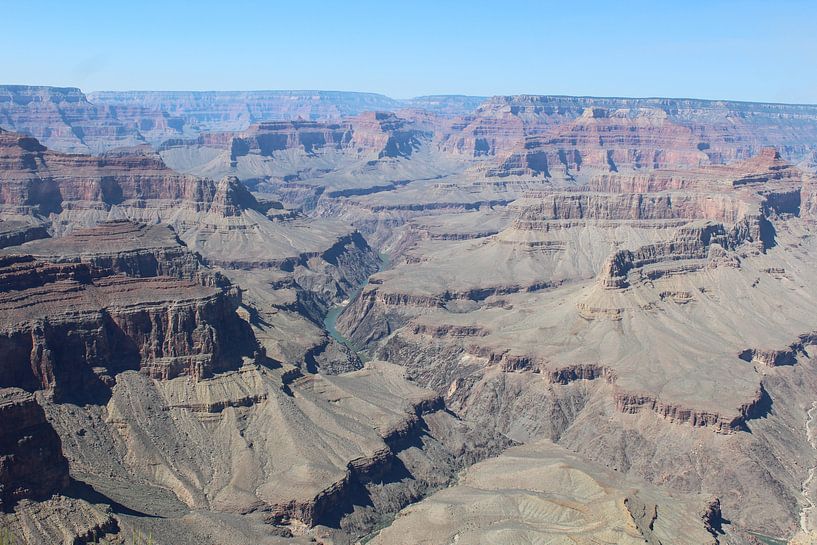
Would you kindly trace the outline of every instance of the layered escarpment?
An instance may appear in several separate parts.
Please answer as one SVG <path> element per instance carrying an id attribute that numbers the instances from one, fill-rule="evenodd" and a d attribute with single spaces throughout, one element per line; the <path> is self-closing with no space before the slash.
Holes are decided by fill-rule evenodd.
<path id="1" fill-rule="evenodd" d="M 628 275 L 635 270 L 641 271 L 642 280 L 653 280 L 664 275 L 721 265 L 740 266 L 740 257 L 732 252 L 745 244 L 763 252 L 775 245 L 775 229 L 771 221 L 801 216 L 802 189 L 812 184 L 811 177 L 784 163 L 774 149 L 767 149 L 760 155 L 740 164 L 726 168 L 714 168 L 709 172 L 716 180 L 686 191 L 679 196 L 673 193 L 659 193 L 655 194 L 666 206 L 658 207 L 657 219 L 674 219 L 681 218 L 707 220 L 688 224 L 678 229 L 671 239 L 630 250 L 621 250 L 614 253 L 607 259 L 599 276 L 600 285 L 609 288 L 623 288 L 629 286 Z M 637 194 L 641 203 L 653 194 Z M 639 219 L 643 213 L 639 210 L 631 219 Z M 740 253 L 744 255 L 748 251 L 745 247 Z M 720 177 L 726 176 L 725 183 Z"/>
<path id="2" fill-rule="evenodd" d="M 55 238 L 6 249 L 8 255 L 33 255 L 46 263 L 83 263 L 94 269 L 141 277 L 172 277 L 189 280 L 204 286 L 229 287 L 224 276 L 208 267 L 223 267 L 234 278 L 248 272 L 247 286 L 251 292 L 241 312 L 267 329 L 260 333 L 273 354 L 305 367 L 313 352 L 325 349 L 331 341 L 318 328 L 328 307 L 345 299 L 379 266 L 379 257 L 360 234 L 343 222 L 282 213 L 280 205 L 268 200 L 259 201 L 236 177 L 225 177 L 219 182 L 179 174 L 167 168 L 156 156 L 130 151 L 96 157 L 71 156 L 48 151 L 31 138 L 3 132 L 10 184 L 3 185 L 5 214 L 49 226 Z"/>
<path id="3" fill-rule="evenodd" d="M 566 168 L 575 172 L 585 166 L 596 166 L 604 169 L 673 167 L 682 165 L 695 166 L 702 163 L 724 164 L 756 155 L 764 145 L 786 150 L 787 159 L 799 161 L 813 150 L 815 110 L 814 106 L 747 103 L 682 99 L 640 99 L 519 95 L 490 98 L 472 114 L 457 118 L 439 136 L 440 146 L 446 151 L 476 157 L 494 157 L 505 166 L 494 167 L 493 175 L 553 175 Z"/>
<path id="4" fill-rule="evenodd" d="M 707 258 L 735 263 L 736 256 L 727 254 L 741 244 L 762 252 L 775 244 L 772 219 L 800 216 L 802 188 L 807 187 L 810 179 L 783 161 L 772 149 L 743 164 L 696 171 L 685 184 L 652 186 L 649 191 L 631 193 L 607 181 L 608 191 L 598 191 L 591 186 L 531 190 L 511 205 L 518 214 L 508 227 L 496 234 L 416 238 L 426 255 L 400 269 L 407 272 L 398 283 L 391 272 L 368 287 L 339 322 L 356 342 L 364 344 L 381 337 L 406 320 L 384 319 L 390 307 L 443 308 L 455 301 L 472 301 L 478 304 L 492 296 L 518 292 L 533 292 L 550 289 L 565 283 L 602 274 L 600 282 L 625 283 L 630 270 L 649 268 L 648 277 L 654 278 L 663 274 L 659 262 L 678 262 L 680 266 L 704 266 Z M 500 267 L 485 283 L 482 266 Z M 450 286 L 440 275 L 444 272 L 453 276 L 459 285 Z M 461 268 L 456 260 L 461 258 L 475 266 Z M 363 318 L 373 309 L 381 318 Z M 422 252 L 407 251 L 407 259 Z M 367 332 L 357 339 L 356 329 Z M 434 280 L 422 283 L 423 276 Z"/>
<path id="5" fill-rule="evenodd" d="M 179 174 L 167 168 L 157 156 L 130 152 L 104 155 L 100 157 L 66 155 L 48 151 L 34 139 L 6 132 L 0 132 L 1 161 L 8 180 L 0 190 L 0 205 L 7 214 L 29 218 L 33 215 L 49 220 L 53 233 L 63 235 L 75 229 L 105 221 L 126 219 L 146 223 L 160 222 L 172 226 L 189 249 L 200 254 L 204 263 L 229 268 L 272 268 L 291 272 L 300 266 L 310 268 L 316 258 L 329 265 L 343 259 L 340 248 L 356 249 L 370 263 L 362 267 L 370 272 L 377 259 L 364 240 L 344 223 L 275 215 L 274 202 L 259 202 L 236 177 L 226 177 L 218 182 Z M 161 237 L 159 228 L 152 228 L 132 240 L 133 252 L 144 254 L 148 250 L 154 255 L 156 274 L 189 275 L 192 264 L 189 253 L 176 257 L 166 253 L 179 251 L 143 247 L 161 245 L 150 239 Z M 81 245 L 85 234 L 65 241 L 70 247 Z M 121 224 L 107 227 L 113 231 L 130 229 Z M 103 239 L 97 240 L 100 244 L 112 246 Z M 128 237 L 125 232 L 113 236 Z M 131 255 L 128 259 L 144 259 Z M 356 277 L 350 284 L 360 283 Z"/>
<path id="6" fill-rule="evenodd" d="M 207 272 L 201 269 L 198 257 L 183 245 L 169 226 L 140 224 L 126 220 L 115 220 L 101 223 L 94 227 L 77 229 L 67 236 L 56 238 L 48 238 L 10 248 L 5 251 L 5 255 L 31 255 L 41 260 L 53 263 L 74 262 L 85 263 L 95 269 L 107 270 L 135 277 L 167 276 L 190 279 L 207 276 Z M 212 274 L 214 282 L 218 280 Z"/>
<path id="7" fill-rule="evenodd" d="M 205 133 L 193 140 L 167 140 L 159 149 L 165 151 L 181 147 L 194 145 L 214 149 L 229 150 L 230 165 L 234 166 L 240 157 L 253 153 L 263 156 L 272 156 L 275 152 L 293 149 L 301 150 L 308 155 L 326 149 L 340 150 L 350 145 L 353 135 L 351 126 L 347 123 L 335 123 L 301 120 L 292 121 L 268 121 L 255 125 L 240 133 Z"/>
<path id="8" fill-rule="evenodd" d="M 100 157 L 62 154 L 49 151 L 35 139 L 2 130 L 0 134 L 0 166 L 4 173 L 4 182 L 0 195 L 0 205 L 6 214 L 62 215 L 61 221 L 70 221 L 75 214 L 98 220 L 110 216 L 112 210 L 145 208 L 145 204 L 153 202 L 152 217 L 166 217 L 180 212 L 179 208 L 192 212 L 206 212 L 212 207 L 218 193 L 228 190 L 229 181 L 223 181 L 221 186 L 212 181 L 179 174 L 167 168 L 157 156 L 143 150 L 107 154 Z"/>
<path id="9" fill-rule="evenodd" d="M 617 389 L 614 394 L 615 407 L 619 412 L 630 414 L 636 414 L 643 410 L 650 411 L 672 423 L 687 424 L 696 427 L 708 428 L 720 433 L 733 433 L 737 431 L 744 431 L 748 429 L 747 424 L 749 420 L 765 416 L 768 410 L 769 398 L 761 383 L 755 394 L 733 411 L 715 412 L 661 401 L 654 395 L 646 393 L 630 392 Z"/>
<path id="10" fill-rule="evenodd" d="M 30 241 L 48 237 L 47 226 L 40 224 L 32 224 L 22 221 L 0 221 L 0 249 L 10 246 L 16 246 Z"/>
<path id="11" fill-rule="evenodd" d="M 334 121 L 309 121 L 305 120 L 267 121 L 252 126 L 242 132 L 204 133 L 193 139 L 168 140 L 159 147 L 159 151 L 171 163 L 187 170 L 220 173 L 237 173 L 243 177 L 260 180 L 272 177 L 297 178 L 310 172 L 310 161 L 316 162 L 316 174 L 325 173 L 327 164 L 342 163 L 345 156 L 350 161 L 385 161 L 410 157 L 431 134 L 420 129 L 414 122 L 387 112 L 368 112 L 357 116 Z M 291 175 L 280 171 L 290 162 L 295 169 Z M 303 163 L 303 173 L 297 169 Z"/>
<path id="12" fill-rule="evenodd" d="M 3 257 L 0 275 L 3 279 L 2 304 L 5 318 L 1 341 L 6 360 L 2 370 L 2 384 L 34 390 L 43 389 L 54 399 L 93 398 L 111 386 L 117 373 L 129 369 L 138 369 L 151 376 L 166 378 L 183 375 L 199 378 L 239 365 L 243 354 L 252 354 L 255 347 L 249 328 L 235 313 L 237 297 L 219 288 L 206 287 L 191 281 L 166 277 L 132 278 L 89 267 L 81 263 L 51 263 L 28 256 Z"/>
<path id="13" fill-rule="evenodd" d="M 354 131 L 352 144 L 360 154 L 372 150 L 376 152 L 378 158 L 391 157 L 409 157 L 421 144 L 421 139 L 429 136 L 413 127 L 410 122 L 391 113 L 369 112 L 358 116 L 351 121 Z"/>
<path id="14" fill-rule="evenodd" d="M 20 85 L 0 86 L 0 126 L 42 139 L 48 145 L 69 153 L 82 153 L 97 152 L 114 147 L 138 145 L 145 142 L 136 125 L 121 122 L 111 110 L 92 104 L 79 89 Z"/>
<path id="15" fill-rule="evenodd" d="M 660 109 L 612 110 L 596 107 L 588 108 L 575 120 L 527 137 L 502 157 L 499 165 L 486 169 L 486 176 L 573 176 L 584 170 L 618 171 L 626 169 L 651 169 L 696 167 L 709 162 L 709 157 L 701 151 L 699 143 L 690 129 L 670 121 L 666 112 Z"/>
<path id="16" fill-rule="evenodd" d="M 669 441 L 685 459 L 699 459 L 694 446 L 697 440 L 729 445 L 750 458 L 759 440 L 778 444 L 770 429 L 785 420 L 795 427 L 804 390 L 795 386 L 797 401 L 780 399 L 782 372 L 808 376 L 812 272 L 807 264 L 812 238 L 803 235 L 812 220 L 802 196 L 814 180 L 784 162 L 775 150 L 765 150 L 753 159 L 732 165 L 681 170 L 655 170 L 643 177 L 626 172 L 601 174 L 585 186 L 538 188 L 511 205 L 517 217 L 496 234 L 473 237 L 414 237 L 393 269 L 378 273 L 337 321 L 342 331 L 377 356 L 405 366 L 412 378 L 437 390 L 456 414 L 524 442 L 544 437 L 595 460 L 662 485 L 671 480 L 682 490 L 725 494 L 734 484 L 745 498 L 773 503 L 771 510 L 790 521 L 797 517 L 796 498 L 784 491 L 767 500 L 753 490 L 757 483 L 789 482 L 790 460 L 769 475 L 764 468 L 770 458 L 764 455 L 730 476 L 715 468 L 676 480 L 637 454 L 640 447 L 655 453 L 661 440 Z M 722 498 L 724 509 L 741 524 L 760 524 L 782 529 L 775 517 L 750 518 L 742 502 Z M 615 437 L 602 448 L 594 447 L 592 434 L 582 431 L 600 426 Z M 794 431 L 789 438 L 805 453 L 809 446 Z M 725 446 L 713 446 L 712 457 L 726 453 Z"/>

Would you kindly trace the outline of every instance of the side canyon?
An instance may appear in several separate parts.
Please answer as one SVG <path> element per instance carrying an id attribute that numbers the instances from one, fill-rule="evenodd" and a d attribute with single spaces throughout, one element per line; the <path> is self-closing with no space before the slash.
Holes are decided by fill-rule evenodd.
<path id="1" fill-rule="evenodd" d="M 76 88 L 0 86 L 0 460 L 0 528 L 25 544 L 126 544 L 139 534 L 166 545 L 618 543 L 748 545 L 816 540 L 814 412 L 817 334 L 817 106 L 678 99 L 632 99 L 526 95 L 494 97 L 432 96 L 398 100 L 377 94 L 309 91 L 84 93 Z"/>

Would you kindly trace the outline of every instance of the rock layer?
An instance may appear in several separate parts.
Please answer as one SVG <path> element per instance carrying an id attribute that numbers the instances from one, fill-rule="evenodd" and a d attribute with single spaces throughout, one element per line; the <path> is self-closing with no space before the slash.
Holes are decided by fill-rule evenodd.
<path id="1" fill-rule="evenodd" d="M 113 383 L 116 373 L 128 369 L 139 369 L 150 376 L 165 378 L 185 375 L 198 378 L 239 365 L 242 354 L 253 353 L 255 346 L 247 325 L 235 313 L 237 298 L 221 289 L 204 287 L 193 282 L 162 277 L 146 279 L 129 278 L 91 269 L 85 264 L 55 264 L 36 260 L 30 256 L 11 256 L 2 259 L 0 273 L 3 280 L 2 305 L 6 318 L 0 340 L 6 358 L 2 370 L 2 385 L 44 390 L 56 399 L 94 397 Z"/>
<path id="2" fill-rule="evenodd" d="M 0 431 L 0 512 L 12 510 L 18 501 L 25 499 L 36 500 L 44 500 L 62 491 L 69 483 L 68 462 L 62 453 L 60 438 L 46 419 L 43 410 L 31 394 L 15 388 L 2 388 L 0 392 L 0 417 L 4 423 Z"/>

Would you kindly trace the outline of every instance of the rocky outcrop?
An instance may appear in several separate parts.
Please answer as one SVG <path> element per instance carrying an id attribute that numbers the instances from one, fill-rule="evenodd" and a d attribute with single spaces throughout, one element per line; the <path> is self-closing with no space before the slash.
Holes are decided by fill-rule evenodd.
<path id="1" fill-rule="evenodd" d="M 716 258 L 724 250 L 734 250 L 740 243 L 762 241 L 759 226 L 745 222 L 727 230 L 722 224 L 707 223 L 685 227 L 679 230 L 673 239 L 666 242 L 643 246 L 635 250 L 621 250 L 611 255 L 605 263 L 599 276 L 599 284 L 605 288 L 616 289 L 628 287 L 630 283 L 629 275 L 635 270 L 651 265 L 694 260 L 706 260 L 713 251 Z M 640 272 L 643 277 L 653 279 L 662 275 L 664 271 L 660 268 Z M 706 264 L 700 264 L 697 268 L 701 268 Z"/>
<path id="2" fill-rule="evenodd" d="M 61 154 L 49 151 L 35 139 L 0 130 L 0 167 L 4 174 L 4 183 L 0 191 L 0 209 L 8 212 L 46 216 L 52 213 L 58 214 L 64 211 L 82 210 L 109 211 L 112 207 L 127 205 L 145 208 L 145 201 L 157 201 L 163 214 L 178 213 L 180 208 L 195 212 L 206 212 L 212 207 L 218 193 L 225 190 L 213 181 L 179 174 L 167 168 L 158 156 L 139 150 L 107 154 L 99 157 Z M 236 183 L 227 179 L 222 186 Z"/>
<path id="3" fill-rule="evenodd" d="M 615 377 L 614 373 L 610 368 L 596 364 L 576 364 L 546 371 L 548 378 L 551 383 L 565 385 L 578 380 L 590 380 L 603 379 L 609 382 L 613 382 Z"/>
<path id="4" fill-rule="evenodd" d="M 340 152 L 356 157 L 376 159 L 408 157 L 421 146 L 422 140 L 430 135 L 416 128 L 412 122 L 401 118 L 390 112 L 368 112 L 358 116 L 336 121 L 309 121 L 303 120 L 279 121 L 269 121 L 257 124 L 240 133 L 205 133 L 194 139 L 187 140 L 181 139 L 167 140 L 158 149 L 163 152 L 177 148 L 198 147 L 225 150 L 229 152 L 230 168 L 235 169 L 243 158 L 248 156 L 273 157 L 275 153 L 289 150 L 298 151 L 308 156 L 316 156 L 330 152 Z"/>
<path id="5" fill-rule="evenodd" d="M 436 324 L 415 324 L 413 330 L 413 334 L 422 334 L 429 335 L 435 338 L 450 337 L 465 337 L 484 336 L 488 333 L 486 329 L 480 326 L 470 325 Z"/>
<path id="6" fill-rule="evenodd" d="M 20 221 L 4 221 L 0 220 L 0 249 L 12 246 L 16 246 L 31 241 L 46 238 L 49 236 L 45 225 L 34 225 Z"/>
<path id="7" fill-rule="evenodd" d="M 595 193 L 594 192 L 556 192 L 543 195 L 531 194 L 526 197 L 532 202 L 523 209 L 513 225 L 518 229 L 532 230 L 541 228 L 543 222 L 558 220 L 634 221 L 694 219 L 710 219 L 729 223 L 733 223 L 746 213 L 747 205 L 735 196 L 717 196 L 694 193 Z"/>
<path id="8" fill-rule="evenodd" d="M 742 351 L 738 356 L 741 359 L 748 362 L 756 362 L 769 367 L 775 367 L 783 365 L 792 365 L 796 363 L 799 356 L 803 356 L 808 357 L 807 346 L 812 346 L 817 344 L 817 331 L 799 335 L 796 341 L 781 349 L 772 349 L 750 348 Z"/>
<path id="9" fill-rule="evenodd" d="M 249 326 L 236 315 L 237 293 L 168 277 L 132 278 L 91 269 L 83 263 L 55 264 L 37 260 L 29 256 L 9 256 L 0 261 L 0 273 L 3 289 L 0 293 L 0 307 L 6 317 L 0 333 L 0 350 L 5 361 L 0 373 L 0 385 L 44 390 L 54 399 L 87 398 L 102 395 L 113 382 L 117 373 L 129 369 L 138 369 L 151 376 L 165 379 L 183 375 L 199 378 L 240 365 L 242 355 L 250 355 L 257 349 Z"/>
<path id="10" fill-rule="evenodd" d="M 353 134 L 351 124 L 297 120 L 295 121 L 271 121 L 252 126 L 239 136 L 233 137 L 228 133 L 201 135 L 196 144 L 211 147 L 227 147 L 230 152 L 230 162 L 234 166 L 239 157 L 253 153 L 263 156 L 272 156 L 275 152 L 293 149 L 302 151 L 307 154 L 311 154 L 328 149 L 340 150 L 350 145 Z M 175 143 L 169 142 L 164 145 L 165 150 Z"/>
<path id="11" fill-rule="evenodd" d="M 93 269 L 104 270 L 135 277 L 169 276 L 190 279 L 201 278 L 204 283 L 219 282 L 217 274 L 201 269 L 198 258 L 178 240 L 174 231 L 167 225 L 146 225 L 123 220 L 99 223 L 96 227 L 77 229 L 67 236 L 42 240 L 5 250 L 6 255 L 30 255 L 49 263 L 84 263 Z"/>
<path id="12" fill-rule="evenodd" d="M 145 140 L 134 123 L 120 121 L 112 110 L 91 103 L 79 89 L 41 86 L 5 85 L 0 87 L 0 127 L 26 134 L 39 139 L 49 146 L 65 152 L 76 153 L 100 152 L 110 148 L 143 144 Z M 154 111 L 149 117 L 157 120 L 163 116 Z"/>
<path id="13" fill-rule="evenodd" d="M 644 99 L 519 95 L 490 98 L 472 114 L 464 116 L 451 123 L 439 137 L 440 145 L 444 151 L 476 157 L 497 156 L 499 166 L 495 174 L 531 174 L 552 175 L 566 168 L 574 173 L 580 166 L 596 164 L 607 170 L 615 170 L 622 166 L 653 169 L 657 165 L 668 166 L 695 165 L 702 161 L 713 164 L 724 164 L 756 155 L 763 146 L 774 146 L 785 151 L 787 160 L 800 160 L 812 150 L 815 139 L 817 110 L 814 106 L 732 102 L 685 99 L 648 98 Z"/>
<path id="14" fill-rule="evenodd" d="M 350 119 L 353 129 L 353 138 L 351 143 L 358 153 L 365 154 L 374 152 L 378 158 L 384 158 L 409 157 L 421 144 L 421 139 L 430 136 L 415 129 L 412 124 L 392 113 L 378 112 L 369 112 Z"/>
<path id="15" fill-rule="evenodd" d="M 677 424 L 689 424 L 694 427 L 703 427 L 710 428 L 720 434 L 729 434 L 746 429 L 749 420 L 763 416 L 768 413 L 771 403 L 768 394 L 761 384 L 752 399 L 737 407 L 734 414 L 724 414 L 686 407 L 662 401 L 652 394 L 630 392 L 616 387 L 614 391 L 614 401 L 616 409 L 623 413 L 636 414 L 643 410 L 651 411 L 659 416 Z"/>
<path id="16" fill-rule="evenodd" d="M 538 283 L 528 286 L 512 285 L 457 291 L 448 291 L 435 295 L 404 293 L 379 289 L 375 278 L 351 303 L 338 318 L 338 328 L 359 346 L 364 346 L 407 324 L 409 319 L 400 313 L 402 308 L 408 307 L 409 311 L 444 308 L 447 303 L 459 301 L 480 302 L 494 296 L 523 292 L 533 292 L 552 287 L 551 283 Z M 433 326 L 422 324 L 415 324 L 414 329 L 417 334 L 428 334 L 434 337 L 484 336 L 487 332 L 483 328 L 477 327 L 446 325 Z"/>
<path id="17" fill-rule="evenodd" d="M 721 508 L 721 503 L 719 498 L 713 498 L 707 502 L 707 504 L 701 515 L 701 518 L 704 524 L 705 529 L 717 540 L 718 537 L 724 534 L 723 528 L 724 520 Z"/>
<path id="18" fill-rule="evenodd" d="M 528 136 L 496 166 L 486 169 L 486 176 L 545 176 L 562 175 L 568 177 L 584 169 L 595 169 L 614 172 L 625 169 L 652 169 L 696 167 L 709 162 L 709 157 L 698 148 L 698 142 L 689 129 L 670 121 L 665 110 L 644 108 L 612 110 L 598 107 L 587 107 L 577 119 L 535 136 Z"/>
<path id="19" fill-rule="evenodd" d="M 592 176 L 587 185 L 568 190 L 560 189 L 529 191 L 515 206 L 521 210 L 513 228 L 525 230 L 539 230 L 548 228 L 547 222 L 589 220 L 599 222 L 626 221 L 659 221 L 704 219 L 731 224 L 747 216 L 756 215 L 773 216 L 800 215 L 802 188 L 810 183 L 812 178 L 783 160 L 774 148 L 764 148 L 759 155 L 749 160 L 726 167 L 715 166 L 687 171 L 671 170 L 659 170 L 645 175 L 628 173 Z"/>
<path id="20" fill-rule="evenodd" d="M 0 418 L 4 424 L 0 428 L 0 512 L 11 510 L 18 501 L 25 499 L 44 500 L 62 491 L 69 484 L 68 463 L 63 454 L 60 439 L 55 431 L 46 419 L 43 410 L 32 395 L 16 388 L 0 388 Z"/>
<path id="21" fill-rule="evenodd" d="M 109 506 L 103 505 L 94 505 L 84 500 L 61 495 L 42 500 L 21 500 L 10 514 L 3 519 L 4 529 L 12 543 L 41 544 L 60 544 L 85 545 L 109 541 L 117 542 L 124 539 L 125 532 Z M 130 535 L 131 542 L 140 543 L 132 529 Z"/>

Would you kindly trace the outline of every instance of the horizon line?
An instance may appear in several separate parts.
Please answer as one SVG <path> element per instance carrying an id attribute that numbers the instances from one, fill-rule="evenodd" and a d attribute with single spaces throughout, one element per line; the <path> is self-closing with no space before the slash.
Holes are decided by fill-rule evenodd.
<path id="1" fill-rule="evenodd" d="M 210 93 L 262 93 L 266 92 L 281 93 L 340 93 L 378 96 L 395 101 L 407 101 L 433 97 L 458 97 L 488 100 L 496 98 L 535 97 L 588 99 L 697 101 L 717 103 L 760 104 L 771 105 L 817 107 L 817 102 L 791 102 L 721 98 L 714 98 L 649 95 L 644 96 L 626 95 L 561 94 L 533 93 L 528 92 L 504 94 L 493 94 L 441 93 L 422 94 L 411 97 L 396 98 L 381 92 L 354 90 L 326 89 L 267 88 L 245 89 L 124 89 L 120 90 L 104 89 L 85 91 L 81 87 L 70 85 L 65 86 L 40 84 L 0 84 L 0 88 L 22 87 L 26 88 L 61 89 L 79 90 L 83 95 L 106 93 L 197 93 L 201 94 Z"/>

